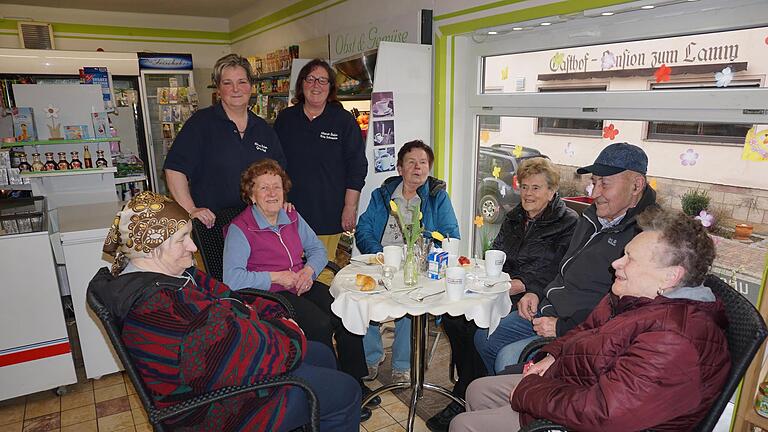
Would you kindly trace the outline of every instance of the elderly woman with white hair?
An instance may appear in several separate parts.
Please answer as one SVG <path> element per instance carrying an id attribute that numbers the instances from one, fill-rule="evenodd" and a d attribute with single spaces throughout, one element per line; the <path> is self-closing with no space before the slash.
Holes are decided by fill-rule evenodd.
<path id="1" fill-rule="evenodd" d="M 355 431 L 359 429 L 361 392 L 354 379 L 336 369 L 335 359 L 331 350 L 319 343 L 307 341 L 302 331 L 280 304 L 251 294 L 231 291 L 229 287 L 193 267 L 193 257 L 196 247 L 190 236 L 192 226 L 188 212 L 168 197 L 150 192 L 143 192 L 136 196 L 117 214 L 104 246 L 104 252 L 116 258 L 112 270 L 101 268 L 87 288 L 95 293 L 121 324 L 121 336 L 142 379 L 156 403 L 163 406 L 226 386 L 241 385 L 288 373 L 305 379 L 319 399 L 321 431 Z M 205 431 L 290 431 L 310 421 L 305 393 L 296 387 L 282 387 L 265 394 L 253 392 L 224 400 L 167 423 L 168 428 Z"/>
<path id="2" fill-rule="evenodd" d="M 702 282 L 715 256 L 714 244 L 699 222 L 680 213 L 672 214 L 650 209 L 639 215 L 637 221 L 643 231 L 626 245 L 624 256 L 613 262 L 615 278 L 612 288 L 583 323 L 543 348 L 538 362 L 524 369 L 523 374 L 499 376 L 477 379 L 467 389 L 467 412 L 454 417 L 449 431 L 481 431 L 486 432 L 515 430 L 537 418 L 549 419 L 572 430 L 634 431 L 651 429 L 657 431 L 689 431 L 696 427 L 721 391 L 730 369 L 730 361 L 724 329 L 728 326 L 723 305 Z"/>

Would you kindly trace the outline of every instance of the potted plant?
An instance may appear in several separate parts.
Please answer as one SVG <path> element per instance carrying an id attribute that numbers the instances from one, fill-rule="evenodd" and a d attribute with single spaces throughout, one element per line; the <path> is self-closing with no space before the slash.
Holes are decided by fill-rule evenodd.
<path id="1" fill-rule="evenodd" d="M 749 198 L 744 201 L 747 208 L 747 213 L 745 219 L 745 223 L 738 224 L 735 226 L 734 239 L 739 240 L 748 240 L 752 234 L 753 230 L 753 226 L 748 222 L 750 214 L 752 209 L 757 209 L 757 198 Z"/>
<path id="2" fill-rule="evenodd" d="M 701 212 L 709 207 L 710 201 L 707 191 L 702 190 L 698 189 L 690 189 L 681 196 L 681 206 L 682 210 L 686 215 L 694 217 L 701 214 Z"/>

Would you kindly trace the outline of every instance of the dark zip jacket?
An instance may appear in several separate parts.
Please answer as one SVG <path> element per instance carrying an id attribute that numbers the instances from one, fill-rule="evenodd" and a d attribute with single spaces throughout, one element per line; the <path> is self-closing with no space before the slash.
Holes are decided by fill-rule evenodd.
<path id="1" fill-rule="evenodd" d="M 601 299 L 609 292 L 615 275 L 610 263 L 622 256 L 627 243 L 641 231 L 636 222 L 636 216 L 650 206 L 656 206 L 656 195 L 653 189 L 647 185 L 637 206 L 629 209 L 618 225 L 603 229 L 597 217 L 595 204 L 590 205 L 582 214 L 576 226 L 569 248 L 560 264 L 558 273 L 543 291 L 535 292 L 540 299 L 539 310 L 542 316 L 557 317 L 556 334 L 561 336 L 574 327 L 584 321 Z"/>

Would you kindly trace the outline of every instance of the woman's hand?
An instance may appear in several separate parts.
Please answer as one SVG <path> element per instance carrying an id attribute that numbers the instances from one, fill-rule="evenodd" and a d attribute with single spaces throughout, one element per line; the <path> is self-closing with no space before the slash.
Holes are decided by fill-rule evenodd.
<path id="1" fill-rule="evenodd" d="M 509 295 L 515 295 L 521 293 L 525 291 L 525 286 L 523 282 L 518 279 L 512 279 L 510 284 Z"/>
<path id="2" fill-rule="evenodd" d="M 193 207 L 189 213 L 190 218 L 196 218 L 202 222 L 206 227 L 210 229 L 214 224 L 216 217 L 214 213 L 207 208 L 201 208 Z"/>
<path id="3" fill-rule="evenodd" d="M 294 273 L 290 271 L 280 271 L 278 272 L 270 272 L 270 276 L 272 283 L 278 284 L 290 289 L 295 287 L 298 277 L 297 273 Z"/>
<path id="4" fill-rule="evenodd" d="M 523 376 L 526 376 L 534 374 L 542 376 L 549 368 L 554 362 L 555 358 L 548 354 L 545 358 L 529 367 L 528 370 L 523 373 Z"/>
<path id="5" fill-rule="evenodd" d="M 532 321 L 534 331 L 541 337 L 556 337 L 556 326 L 557 318 L 553 317 L 541 317 L 539 318 L 534 318 Z"/>
<path id="6" fill-rule="evenodd" d="M 345 205 L 343 209 L 342 214 L 341 224 L 344 231 L 352 231 L 356 228 L 357 212 L 357 206 L 349 205 Z"/>
<path id="7" fill-rule="evenodd" d="M 529 321 L 533 320 L 537 310 L 539 302 L 538 296 L 533 293 L 526 293 L 517 304 L 518 312 L 521 317 Z"/>
<path id="8" fill-rule="evenodd" d="M 312 286 L 313 282 L 313 277 L 314 269 L 311 268 L 311 266 L 305 265 L 297 274 L 296 272 L 297 277 L 296 282 L 297 295 L 301 295 L 310 290 Z"/>
<path id="9" fill-rule="evenodd" d="M 293 211 L 295 207 L 294 207 L 292 203 L 288 202 L 284 202 L 283 204 L 283 208 L 286 212 L 287 213 Z"/>

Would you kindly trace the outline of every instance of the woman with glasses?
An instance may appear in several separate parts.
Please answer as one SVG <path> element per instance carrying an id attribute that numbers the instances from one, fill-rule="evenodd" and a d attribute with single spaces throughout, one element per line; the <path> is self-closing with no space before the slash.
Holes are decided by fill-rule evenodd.
<path id="1" fill-rule="evenodd" d="M 317 234 L 326 247 L 329 259 L 334 259 L 341 232 L 353 230 L 356 225 L 359 196 L 365 181 L 368 166 L 362 134 L 354 117 L 342 107 L 336 96 L 337 88 L 334 70 L 324 60 L 314 59 L 301 69 L 296 83 L 294 105 L 280 112 L 275 124 L 275 128 L 288 160 L 288 175 L 292 178 L 293 186 L 288 198 Z M 330 284 L 330 275 L 320 275 L 322 283 Z"/>
<path id="2" fill-rule="evenodd" d="M 242 207 L 239 194 L 240 175 L 251 163 L 264 158 L 275 159 L 285 167 L 285 156 L 275 133 L 265 121 L 248 110 L 253 74 L 248 60 L 236 54 L 230 54 L 218 59 L 214 66 L 213 78 L 220 101 L 212 106 L 198 111 L 186 122 L 176 138 L 165 160 L 164 169 L 168 188 L 173 197 L 189 214 L 210 228 L 215 222 L 215 211 L 229 207 Z"/>

